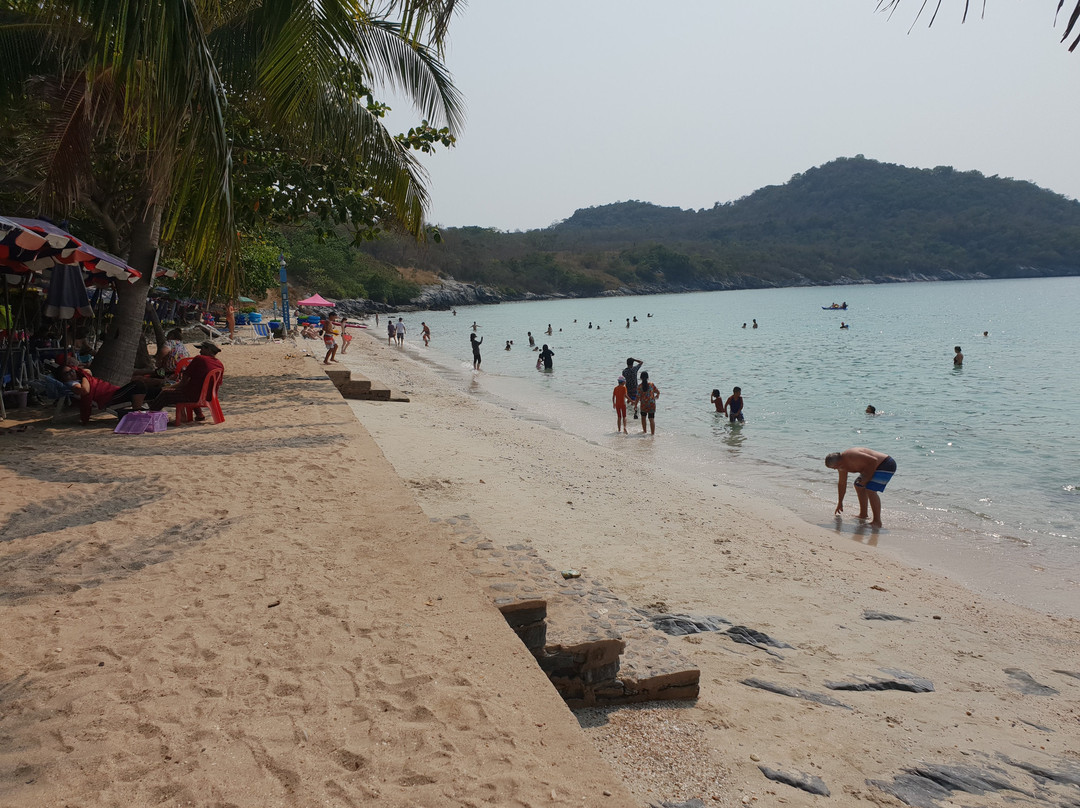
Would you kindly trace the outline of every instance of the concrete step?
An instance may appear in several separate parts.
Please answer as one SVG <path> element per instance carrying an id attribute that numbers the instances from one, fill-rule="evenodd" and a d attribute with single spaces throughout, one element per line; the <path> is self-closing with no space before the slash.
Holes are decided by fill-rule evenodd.
<path id="1" fill-rule="evenodd" d="M 698 695 L 700 672 L 672 643 L 670 638 L 604 585 L 586 575 L 566 579 L 527 545 L 499 545 L 473 531 L 467 523 L 459 520 L 447 520 L 453 527 L 468 569 L 485 589 L 570 707 L 666 700 L 694 699 Z"/>

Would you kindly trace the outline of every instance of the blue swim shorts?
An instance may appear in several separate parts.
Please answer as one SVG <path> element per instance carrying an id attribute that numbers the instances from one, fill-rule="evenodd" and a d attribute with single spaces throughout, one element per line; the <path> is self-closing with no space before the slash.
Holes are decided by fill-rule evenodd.
<path id="1" fill-rule="evenodd" d="M 895 459 L 888 457 L 881 462 L 870 480 L 864 484 L 866 490 L 880 493 L 884 491 L 886 486 L 889 482 L 897 469 Z M 863 485 L 863 479 L 861 475 L 856 481 L 856 485 Z"/>

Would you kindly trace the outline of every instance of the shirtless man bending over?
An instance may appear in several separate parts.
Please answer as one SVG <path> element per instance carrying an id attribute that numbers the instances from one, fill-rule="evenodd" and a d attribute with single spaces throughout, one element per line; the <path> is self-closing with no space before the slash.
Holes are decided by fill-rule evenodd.
<path id="1" fill-rule="evenodd" d="M 839 471 L 838 486 L 838 498 L 835 514 L 840 515 L 843 511 L 843 501 L 846 493 L 848 473 L 853 473 L 858 475 L 854 483 L 860 506 L 859 519 L 868 519 L 867 507 L 868 502 L 873 515 L 871 526 L 881 527 L 881 506 L 878 494 L 883 491 L 897 468 L 895 460 L 886 454 L 863 447 L 854 447 L 841 452 L 830 453 L 825 459 L 826 467 Z"/>

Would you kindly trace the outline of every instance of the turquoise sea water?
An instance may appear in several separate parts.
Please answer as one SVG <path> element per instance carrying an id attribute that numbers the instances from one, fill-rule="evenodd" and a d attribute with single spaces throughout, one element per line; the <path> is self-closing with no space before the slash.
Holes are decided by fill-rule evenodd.
<path id="1" fill-rule="evenodd" d="M 977 589 L 1050 611 L 1080 615 L 1080 441 L 1075 437 L 1080 378 L 1075 354 L 1080 313 L 1080 278 L 758 290 L 520 303 L 405 314 L 411 352 L 437 365 L 451 382 L 529 417 L 624 453 L 629 464 L 643 460 L 746 490 L 781 503 L 809 521 L 958 578 Z M 850 517 L 834 520 L 836 474 L 823 467 L 824 454 L 861 444 L 892 454 L 899 470 L 883 496 L 885 530 L 876 534 Z M 655 439 L 638 435 L 616 435 L 610 394 L 627 356 L 639 357 L 661 391 Z M 727 397 L 735 384 L 743 388 L 746 424 L 731 426 L 709 403 L 710 390 L 717 387 Z M 537 372 L 526 332 L 555 351 L 553 373 Z M 473 374 L 468 338 L 474 320 L 484 338 L 482 373 Z M 432 348 L 424 349 L 418 339 L 422 319 L 433 329 Z M 953 345 L 963 346 L 963 368 L 953 366 Z M 848 311 L 822 311 L 833 301 L 847 301 Z M 857 513 L 854 491 L 849 489 L 846 512 Z M 879 415 L 865 415 L 866 404 L 874 404 Z"/>

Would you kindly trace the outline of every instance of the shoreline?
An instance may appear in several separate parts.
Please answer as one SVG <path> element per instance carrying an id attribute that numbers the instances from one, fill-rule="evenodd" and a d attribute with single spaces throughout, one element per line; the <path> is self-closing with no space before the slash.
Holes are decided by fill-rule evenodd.
<path id="1" fill-rule="evenodd" d="M 832 790 L 897 805 L 867 781 L 889 781 L 921 763 L 962 764 L 976 757 L 1004 754 L 1075 763 L 1075 717 L 1066 705 L 1080 694 L 1073 651 L 1080 640 L 1080 621 L 1045 614 L 973 593 L 957 583 L 807 523 L 778 506 L 755 501 L 744 493 L 690 482 L 650 468 L 647 440 L 618 452 L 524 419 L 447 384 L 436 370 L 379 341 L 356 339 L 344 362 L 412 397 L 407 407 L 353 401 L 352 407 L 431 519 L 467 516 L 477 528 L 502 544 L 528 544 L 557 568 L 573 567 L 595 577 L 639 608 L 660 603 L 673 612 L 722 616 L 795 646 L 781 660 L 732 646 L 728 638 L 706 633 L 680 639 L 702 672 L 702 696 L 690 707 L 656 707 L 699 741 L 704 764 L 727 773 L 718 801 L 775 788 L 794 805 L 808 804 L 815 798 L 762 779 L 757 764 L 818 773 Z M 740 682 L 758 677 L 808 691 L 825 692 L 824 682 L 880 676 L 883 669 L 900 669 L 932 680 L 934 693 L 839 694 L 852 711 L 836 710 L 756 690 Z M 621 735 L 588 730 L 613 766 L 650 717 L 637 721 L 620 712 Z M 648 778 L 620 769 L 639 798 L 653 800 Z M 1055 691 L 1020 692 L 1016 671 Z M 889 622 L 865 618 L 876 612 L 903 618 Z M 989 795 L 980 804 L 999 804 Z"/>

